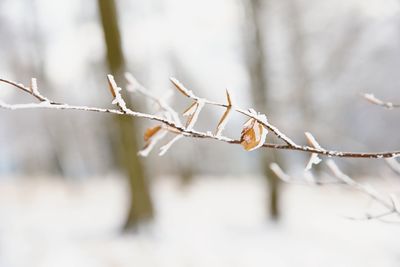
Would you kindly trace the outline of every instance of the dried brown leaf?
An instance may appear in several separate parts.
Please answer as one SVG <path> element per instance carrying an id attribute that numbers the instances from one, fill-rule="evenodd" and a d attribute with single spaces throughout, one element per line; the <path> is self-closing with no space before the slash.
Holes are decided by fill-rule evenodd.
<path id="1" fill-rule="evenodd" d="M 232 101 L 228 90 L 226 88 L 226 94 L 227 98 L 228 106 L 222 116 L 217 126 L 216 134 L 214 135 L 220 136 L 225 127 L 228 121 L 230 113 L 231 113 L 232 107 Z"/>
<path id="2" fill-rule="evenodd" d="M 226 90 L 226 94 L 228 105 L 228 106 L 232 106 L 232 100 L 229 92 L 227 88 Z"/>
<path id="3" fill-rule="evenodd" d="M 265 142 L 266 136 L 268 132 L 266 128 L 255 119 L 251 117 L 244 125 L 241 134 L 241 144 L 244 148 L 245 150 L 250 151 L 254 150 L 262 146 Z"/>
<path id="4" fill-rule="evenodd" d="M 188 97 L 191 97 L 192 95 L 191 91 L 190 91 L 181 83 L 176 79 L 172 77 L 171 76 L 170 80 L 178 90 L 179 91 L 184 95 Z"/>
<path id="5" fill-rule="evenodd" d="M 109 89 L 111 93 L 114 98 L 116 97 L 116 90 L 117 86 L 113 76 L 111 75 L 107 75 L 108 85 L 109 83 Z"/>
<path id="6" fill-rule="evenodd" d="M 183 113 L 183 116 L 192 116 L 195 112 L 197 108 L 198 104 L 198 102 L 196 102 L 192 103 Z"/>
<path id="7" fill-rule="evenodd" d="M 230 107 L 229 106 L 223 114 L 217 126 L 216 134 L 214 135 L 218 136 L 221 135 L 221 134 L 225 127 L 228 121 L 230 113 L 231 113 L 232 108 Z"/>
<path id="8" fill-rule="evenodd" d="M 160 125 L 156 125 L 158 126 L 151 127 L 146 130 L 144 136 L 144 140 L 147 141 L 153 137 L 159 130 L 161 130 L 162 127 Z"/>
<path id="9" fill-rule="evenodd" d="M 197 100 L 197 101 L 192 104 L 189 108 L 184 111 L 183 116 L 187 116 L 188 118 L 185 125 L 187 129 L 191 129 L 194 125 L 196 122 L 201 111 L 204 106 L 204 100 L 200 99 Z"/>

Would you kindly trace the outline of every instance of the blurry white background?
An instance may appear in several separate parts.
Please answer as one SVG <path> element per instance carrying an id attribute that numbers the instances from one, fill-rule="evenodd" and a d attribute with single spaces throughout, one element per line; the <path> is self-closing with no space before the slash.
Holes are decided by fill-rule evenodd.
<path id="1" fill-rule="evenodd" d="M 280 221 L 270 222 L 265 203 L 269 197 L 258 152 L 245 152 L 241 147 L 199 140 L 181 140 L 162 158 L 155 151 L 143 161 L 150 176 L 151 193 L 155 209 L 155 219 L 132 234 L 120 234 L 129 201 L 129 190 L 114 155 L 108 115 L 63 111 L 0 111 L 0 267 L 33 266 L 354 266 L 400 266 L 400 250 L 395 246 L 400 233 L 398 224 L 349 220 L 344 216 L 360 216 L 370 207 L 371 201 L 353 192 L 334 187 L 283 186 L 281 192 Z M 400 141 L 399 112 L 371 105 L 360 97 L 360 93 L 370 92 L 384 99 L 400 103 L 400 30 L 400 2 L 393 0 L 325 0 L 260 0 L 259 18 L 268 103 L 266 112 L 269 120 L 299 143 L 305 143 L 303 131 L 311 131 L 323 146 L 337 150 L 372 151 L 397 149 Z M 253 107 L 251 71 L 248 66 L 253 40 L 246 0 L 147 0 L 118 0 L 116 4 L 127 69 L 145 86 L 161 96 L 172 90 L 168 77 L 175 76 L 198 94 L 212 100 L 225 101 L 225 87 L 230 89 L 238 106 Z M 42 92 L 55 100 L 73 104 L 108 107 L 112 105 L 106 82 L 106 49 L 96 1 L 0 0 L 0 76 L 28 84 L 31 77 L 37 77 Z M 339 165 L 354 177 L 398 194 L 398 177 L 380 160 L 338 160 Z M 309 157 L 295 152 L 282 152 L 285 170 L 295 175 L 300 175 Z M 200 117 L 198 127 L 202 130 L 213 130 L 221 115 L 221 110 L 207 108 Z M 7 86 L 1 85 L 0 100 L 10 103 L 31 102 L 30 98 Z M 226 135 L 238 138 L 244 118 L 235 114 L 227 127 Z M 175 91 L 169 101 L 181 112 L 189 103 Z M 154 106 L 137 95 L 132 95 L 140 110 L 154 112 Z M 142 146 L 141 130 L 154 124 L 141 120 L 137 136 Z"/>

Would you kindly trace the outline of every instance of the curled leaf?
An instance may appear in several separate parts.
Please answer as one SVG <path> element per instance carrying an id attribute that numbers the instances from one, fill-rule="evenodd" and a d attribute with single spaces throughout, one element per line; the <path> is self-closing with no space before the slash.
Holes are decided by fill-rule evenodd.
<path id="1" fill-rule="evenodd" d="M 250 118 L 244 125 L 241 134 L 241 140 L 240 138 L 241 144 L 245 150 L 250 151 L 254 150 L 262 146 L 265 142 L 266 136 L 268 132 L 268 130 L 254 118 Z"/>

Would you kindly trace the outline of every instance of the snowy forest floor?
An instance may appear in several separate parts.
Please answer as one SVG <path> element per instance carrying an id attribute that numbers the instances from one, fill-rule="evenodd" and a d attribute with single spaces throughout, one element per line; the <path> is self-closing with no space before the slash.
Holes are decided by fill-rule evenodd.
<path id="1" fill-rule="evenodd" d="M 326 266 L 365 266 L 395 267 L 400 266 L 400 224 L 392 224 L 375 221 L 351 221 L 344 216 L 361 216 L 370 203 L 368 199 L 353 192 L 333 187 L 312 187 L 284 185 L 282 199 L 282 219 L 278 223 L 268 222 L 264 205 L 266 200 L 264 180 L 252 177 L 200 177 L 185 188 L 174 178 L 159 178 L 153 182 L 152 190 L 157 217 L 151 225 L 143 226 L 137 233 L 121 234 L 120 230 L 124 220 L 127 203 L 127 185 L 122 179 L 110 177 L 77 181 L 38 178 L 0 179 L 0 267 L 72 267 L 172 266 L 242 267 L 265 266 Z"/>

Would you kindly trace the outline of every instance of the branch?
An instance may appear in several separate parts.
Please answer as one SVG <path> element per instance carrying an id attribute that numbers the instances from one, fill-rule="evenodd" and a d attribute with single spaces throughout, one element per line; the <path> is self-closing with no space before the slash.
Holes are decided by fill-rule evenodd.
<path id="1" fill-rule="evenodd" d="M 344 174 L 332 159 L 327 159 L 325 163 L 334 176 L 336 180 L 327 182 L 315 181 L 314 179 L 313 183 L 308 182 L 305 178 L 299 180 L 293 179 L 288 175 L 280 168 L 278 164 L 274 163 L 270 164 L 270 168 L 276 175 L 276 176 L 285 182 L 289 183 L 302 184 L 317 184 L 321 185 L 330 184 L 344 184 L 368 196 L 376 202 L 385 208 L 386 211 L 382 213 L 373 215 L 367 214 L 363 219 L 378 219 L 394 214 L 400 217 L 400 211 L 398 201 L 396 197 L 392 195 L 388 198 L 382 197 L 380 193 L 376 192 L 372 187 L 357 182 L 346 174 Z M 313 146 L 317 148 L 321 148 L 321 147 L 312 134 L 307 132 L 306 136 L 308 140 Z M 305 174 L 309 170 L 311 170 L 312 164 L 309 162 L 307 166 Z M 310 162 L 313 158 L 313 153 L 310 160 Z M 319 159 L 318 162 L 319 163 L 323 160 Z"/>
<path id="2" fill-rule="evenodd" d="M 400 108 L 400 104 L 395 104 L 391 102 L 386 102 L 374 96 L 374 94 L 367 94 L 367 93 L 362 95 L 366 100 L 372 104 L 376 105 L 381 106 L 388 109 L 399 108 Z"/>
<path id="3" fill-rule="evenodd" d="M 337 178 L 342 181 L 346 184 L 355 189 L 367 195 L 386 209 L 388 210 L 382 213 L 373 215 L 368 214 L 364 219 L 375 219 L 384 217 L 390 215 L 395 214 L 400 217 L 400 211 L 398 208 L 397 200 L 394 195 L 390 195 L 389 199 L 382 197 L 380 193 L 376 192 L 371 186 L 362 184 L 355 181 L 355 180 L 343 173 L 332 159 L 327 159 L 326 163 L 328 167 Z"/>
<path id="4" fill-rule="evenodd" d="M 163 99 L 157 96 L 147 89 L 141 84 L 137 81 L 137 80 L 132 74 L 127 72 L 125 75 L 126 80 L 128 83 L 127 90 L 131 92 L 137 92 L 142 95 L 146 98 L 158 104 L 160 108 L 161 109 L 169 114 L 173 120 L 177 125 L 182 126 L 182 124 L 179 117 L 177 112 Z"/>
<path id="5" fill-rule="evenodd" d="M 110 92 L 114 98 L 112 103 L 117 105 L 119 109 L 113 109 L 96 107 L 78 106 L 61 103 L 50 100 L 44 97 L 38 92 L 37 87 L 33 86 L 34 90 L 19 83 L 4 79 L 0 79 L 1 82 L 11 85 L 33 96 L 40 103 L 16 104 L 8 104 L 0 101 L 0 108 L 13 110 L 41 108 L 63 110 L 75 110 L 105 113 L 109 113 L 146 119 L 158 122 L 162 125 L 162 130 L 183 136 L 184 137 L 210 139 L 231 144 L 240 144 L 243 142 L 239 139 L 235 139 L 218 134 L 213 134 L 211 131 L 203 132 L 192 129 L 194 125 L 203 105 L 212 105 L 221 107 L 225 109 L 231 109 L 257 122 L 274 134 L 286 144 L 263 143 L 260 147 L 272 149 L 291 150 L 307 153 L 312 153 L 332 157 L 357 158 L 394 158 L 400 156 L 400 151 L 375 152 L 371 153 L 355 152 L 349 152 L 330 150 L 320 147 L 299 145 L 288 137 L 266 119 L 265 115 L 258 113 L 252 109 L 246 110 L 233 105 L 229 100 L 227 104 L 216 102 L 201 98 L 196 95 L 191 91 L 187 89 L 175 79 L 171 78 L 172 82 L 179 91 L 185 96 L 193 100 L 195 104 L 194 113 L 189 116 L 187 127 L 183 126 L 174 114 L 175 112 L 172 108 L 156 97 L 150 95 L 142 90 L 140 92 L 147 98 L 155 100 L 162 108 L 168 112 L 162 116 L 154 115 L 131 110 L 127 107 L 125 102 L 120 93 L 121 89 L 117 86 L 112 75 L 107 76 Z M 165 115 L 170 114 L 171 116 Z"/>

